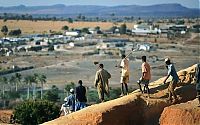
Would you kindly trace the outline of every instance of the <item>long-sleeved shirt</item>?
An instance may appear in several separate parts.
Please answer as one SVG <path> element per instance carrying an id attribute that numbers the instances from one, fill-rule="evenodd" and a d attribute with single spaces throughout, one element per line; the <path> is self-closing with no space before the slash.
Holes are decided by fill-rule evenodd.
<path id="1" fill-rule="evenodd" d="M 171 64 L 167 66 L 168 68 L 168 75 L 172 76 L 172 80 L 176 81 L 177 83 L 179 81 L 179 77 L 178 76 L 175 68 L 173 64 Z"/>
<path id="2" fill-rule="evenodd" d="M 87 102 L 86 93 L 86 88 L 84 86 L 80 85 L 77 87 L 76 88 L 76 97 L 77 101 L 82 102 Z"/>
<path id="3" fill-rule="evenodd" d="M 103 84 L 108 84 L 108 78 L 109 80 L 111 78 L 111 74 L 107 72 L 107 71 L 103 69 L 100 69 L 96 72 L 94 84 L 96 87 L 98 84 L 105 85 Z"/>
<path id="4" fill-rule="evenodd" d="M 71 111 L 75 111 L 75 95 L 74 94 L 70 94 L 69 96 L 64 99 L 66 107 L 67 106 L 69 106 L 69 110 Z"/>

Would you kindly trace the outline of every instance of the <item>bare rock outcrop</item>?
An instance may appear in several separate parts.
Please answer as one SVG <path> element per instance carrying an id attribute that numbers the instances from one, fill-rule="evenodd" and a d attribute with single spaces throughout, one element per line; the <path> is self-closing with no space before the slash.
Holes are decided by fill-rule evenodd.
<path id="1" fill-rule="evenodd" d="M 160 125 L 200 125 L 200 107 L 197 107 L 198 103 L 197 98 L 196 100 L 190 101 L 186 103 L 183 103 L 175 105 L 170 106 L 165 108 L 160 118 Z"/>

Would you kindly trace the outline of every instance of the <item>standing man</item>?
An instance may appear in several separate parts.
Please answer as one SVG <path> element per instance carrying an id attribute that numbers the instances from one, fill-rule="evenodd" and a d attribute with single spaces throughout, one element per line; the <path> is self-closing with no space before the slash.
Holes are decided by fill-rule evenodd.
<path id="1" fill-rule="evenodd" d="M 166 66 L 168 70 L 168 73 L 166 77 L 163 82 L 165 84 L 167 79 L 168 79 L 170 75 L 172 78 L 172 80 L 169 84 L 168 89 L 169 95 L 168 100 L 173 103 L 176 103 L 178 101 L 177 96 L 174 90 L 179 80 L 179 78 L 177 74 L 176 70 L 173 64 L 171 63 L 169 58 L 167 58 L 166 57 L 165 62 L 167 66 Z M 172 100 L 172 95 L 174 98 L 173 102 Z"/>
<path id="2" fill-rule="evenodd" d="M 76 111 L 82 109 L 86 107 L 87 98 L 86 97 L 86 90 L 85 86 L 82 85 L 82 80 L 79 80 L 78 82 L 79 86 L 77 87 L 76 88 Z"/>
<path id="3" fill-rule="evenodd" d="M 198 64 L 197 64 L 195 77 L 196 81 L 196 84 L 197 96 L 199 102 L 198 107 L 200 107 L 200 63 Z"/>
<path id="4" fill-rule="evenodd" d="M 149 84 L 149 82 L 151 78 L 151 71 L 149 70 L 151 70 L 150 66 L 146 61 L 146 56 L 142 56 L 142 62 L 143 62 L 141 67 L 142 69 L 142 76 L 138 82 L 139 86 L 141 92 L 144 93 L 146 88 L 148 95 L 149 98 L 150 96 L 150 91 L 148 86 Z M 142 92 L 141 84 L 144 84 L 144 89 Z"/>
<path id="5" fill-rule="evenodd" d="M 103 102 L 104 102 L 104 92 L 107 96 L 108 98 L 109 96 L 109 81 L 107 81 L 111 78 L 111 74 L 103 68 L 104 66 L 103 64 L 99 64 L 99 69 L 96 73 L 94 84 L 96 88 L 97 86 L 97 89 L 100 101 Z"/>
<path id="6" fill-rule="evenodd" d="M 121 81 L 120 79 L 121 87 L 121 96 L 125 95 L 123 94 L 128 94 L 128 85 L 127 85 L 129 81 L 130 70 L 129 69 L 129 61 L 123 53 L 122 58 L 122 60 L 120 66 L 118 67 L 122 69 L 121 72 Z M 124 93 L 124 92 L 124 87 L 125 85 L 126 93 Z"/>

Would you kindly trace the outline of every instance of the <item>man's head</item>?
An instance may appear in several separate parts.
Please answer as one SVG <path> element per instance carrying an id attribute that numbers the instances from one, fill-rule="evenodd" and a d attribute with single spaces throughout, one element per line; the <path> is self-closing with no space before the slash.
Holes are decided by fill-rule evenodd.
<path id="1" fill-rule="evenodd" d="M 146 56 L 142 56 L 142 61 L 145 62 L 146 62 Z"/>
<path id="2" fill-rule="evenodd" d="M 82 80 L 79 80 L 78 83 L 80 85 L 82 85 Z"/>
<path id="3" fill-rule="evenodd" d="M 125 54 L 122 54 L 121 58 L 124 59 L 126 57 Z"/>
<path id="4" fill-rule="evenodd" d="M 70 89 L 70 93 L 73 94 L 74 94 L 74 89 Z"/>
<path id="5" fill-rule="evenodd" d="M 166 65 L 170 65 L 171 63 L 169 58 L 166 58 L 165 61 Z"/>
<path id="6" fill-rule="evenodd" d="M 104 65 L 103 64 L 99 64 L 99 68 L 103 69 Z"/>

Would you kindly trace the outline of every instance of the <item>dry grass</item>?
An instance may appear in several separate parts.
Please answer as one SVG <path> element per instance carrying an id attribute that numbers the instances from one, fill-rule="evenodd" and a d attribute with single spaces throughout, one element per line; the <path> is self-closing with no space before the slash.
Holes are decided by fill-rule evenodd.
<path id="1" fill-rule="evenodd" d="M 18 20 L 20 21 L 13 20 L 9 20 L 5 22 L 2 21 L 4 20 L 0 20 L 0 29 L 3 25 L 7 25 L 9 29 L 15 29 L 20 28 L 22 30 L 23 34 L 40 33 L 45 33 L 50 31 L 48 30 L 57 31 L 61 31 L 62 26 L 66 25 L 70 27 L 68 28 L 80 28 L 89 27 L 93 28 L 100 25 L 101 29 L 108 29 L 115 25 L 119 26 L 123 23 L 114 24 L 111 22 L 79 22 L 69 23 L 66 21 L 40 21 L 34 22 L 36 21 Z M 126 23 L 126 24 L 128 28 L 132 28 L 134 24 L 132 23 Z"/>

